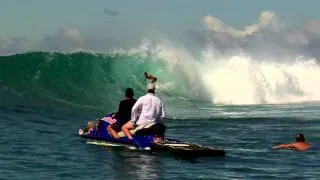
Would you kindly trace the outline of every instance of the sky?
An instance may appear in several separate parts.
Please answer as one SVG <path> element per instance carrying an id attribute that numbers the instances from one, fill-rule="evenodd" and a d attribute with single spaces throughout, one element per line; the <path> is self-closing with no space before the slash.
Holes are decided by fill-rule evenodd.
<path id="1" fill-rule="evenodd" d="M 314 40 L 320 31 L 320 10 L 320 0 L 303 1 L 299 0 L 282 1 L 268 0 L 90 0 L 0 0 L 0 55 L 36 50 L 51 51 L 66 51 L 74 49 L 89 49 L 95 51 L 106 51 L 113 48 L 132 46 L 143 39 L 156 36 L 169 38 L 179 42 L 188 39 L 193 43 L 209 39 L 214 42 L 218 41 L 216 46 L 225 47 L 234 44 L 245 46 L 256 45 L 261 37 L 276 40 L 279 36 L 284 37 L 287 44 L 298 46 L 314 46 L 319 42 Z"/>

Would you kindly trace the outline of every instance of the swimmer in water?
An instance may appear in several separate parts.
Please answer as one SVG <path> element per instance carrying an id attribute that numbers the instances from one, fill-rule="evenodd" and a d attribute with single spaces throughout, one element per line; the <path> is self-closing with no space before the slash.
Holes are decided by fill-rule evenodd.
<path id="1" fill-rule="evenodd" d="M 306 143 L 305 138 L 303 134 L 299 133 L 295 135 L 296 142 L 292 143 L 285 144 L 281 144 L 273 147 L 271 148 L 278 149 L 290 149 L 300 151 L 306 151 L 311 148 L 311 146 L 307 141 Z"/>

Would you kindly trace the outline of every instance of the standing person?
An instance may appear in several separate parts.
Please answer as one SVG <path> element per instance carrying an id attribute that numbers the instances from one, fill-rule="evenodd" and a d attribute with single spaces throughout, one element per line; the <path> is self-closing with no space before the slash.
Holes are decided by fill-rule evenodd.
<path id="1" fill-rule="evenodd" d="M 113 118 L 117 120 L 116 123 L 112 124 L 111 125 L 107 127 L 108 132 L 110 133 L 112 137 L 117 139 L 120 138 L 117 133 L 121 131 L 121 127 L 131 119 L 131 110 L 134 105 L 136 101 L 137 100 L 133 98 L 134 94 L 134 92 L 132 88 L 127 88 L 125 91 L 125 99 L 121 101 L 120 101 L 118 109 L 118 111 Z"/>
<path id="2" fill-rule="evenodd" d="M 128 138 L 129 139 L 133 139 L 130 130 L 135 128 L 136 127 L 141 125 L 145 125 L 151 123 L 162 123 L 163 125 L 163 118 L 165 117 L 165 113 L 164 106 L 160 98 L 155 95 L 155 83 L 157 79 L 157 78 L 145 72 L 145 77 L 150 80 L 147 86 L 147 94 L 139 98 L 135 104 L 132 109 L 131 116 L 131 121 L 128 122 L 124 125 L 121 128 L 123 132 Z"/>

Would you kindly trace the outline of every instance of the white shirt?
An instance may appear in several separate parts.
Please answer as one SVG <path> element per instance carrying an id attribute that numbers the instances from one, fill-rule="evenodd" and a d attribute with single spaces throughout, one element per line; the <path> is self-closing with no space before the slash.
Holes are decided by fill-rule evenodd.
<path id="1" fill-rule="evenodd" d="M 134 105 L 132 109 L 131 116 L 131 121 L 136 122 L 136 125 L 140 125 L 148 123 L 162 123 L 162 121 L 165 116 L 165 112 L 163 104 L 159 97 L 158 97 L 151 93 L 147 93 L 147 94 L 139 98 Z"/>

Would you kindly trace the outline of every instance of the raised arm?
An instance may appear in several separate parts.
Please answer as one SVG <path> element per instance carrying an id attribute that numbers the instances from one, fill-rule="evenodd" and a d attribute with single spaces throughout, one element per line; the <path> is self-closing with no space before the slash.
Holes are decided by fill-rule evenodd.
<path id="1" fill-rule="evenodd" d="M 146 72 L 144 72 L 144 75 L 146 79 L 149 79 L 151 83 L 153 83 L 157 81 L 157 77 L 153 76 L 154 75 L 149 74 Z"/>

